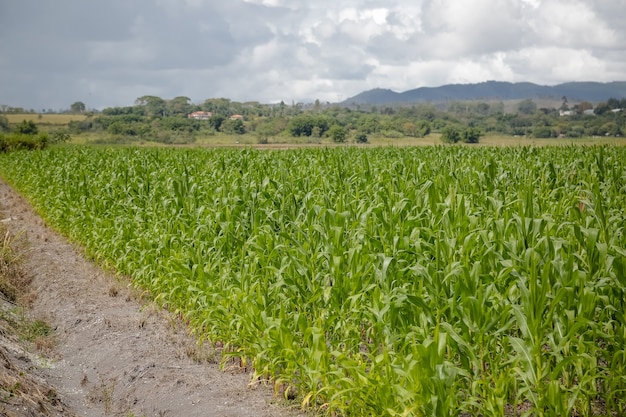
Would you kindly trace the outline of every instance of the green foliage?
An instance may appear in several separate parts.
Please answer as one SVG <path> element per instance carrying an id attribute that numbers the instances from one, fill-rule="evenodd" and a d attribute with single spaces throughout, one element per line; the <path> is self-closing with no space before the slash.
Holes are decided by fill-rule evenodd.
<path id="1" fill-rule="evenodd" d="M 23 135 L 34 135 L 38 133 L 38 129 L 34 121 L 30 120 L 23 120 L 20 124 L 16 125 L 13 131 L 18 134 Z"/>
<path id="2" fill-rule="evenodd" d="M 366 133 L 362 131 L 360 131 L 356 133 L 355 138 L 355 142 L 361 144 L 368 143 L 368 138 Z"/>
<path id="3" fill-rule="evenodd" d="M 0 173 L 30 199 L 50 224 L 81 244 L 92 257 L 126 275 L 188 321 L 200 336 L 227 345 L 225 360 L 236 356 L 252 364 L 255 378 L 272 378 L 278 391 L 298 393 L 300 403 L 339 415 L 501 416 L 521 406 L 527 415 L 548 416 L 590 415 L 596 404 L 606 408 L 606 415 L 626 414 L 626 301 L 626 176 L 626 149 L 622 147 L 576 147 L 504 148 L 459 147 L 305 149 L 272 153 L 251 150 L 111 149 L 54 148 L 49 151 L 0 155 Z"/>
<path id="4" fill-rule="evenodd" d="M 555 135 L 552 129 L 548 126 L 537 126 L 532 129 L 532 133 L 533 137 L 538 138 L 548 138 L 555 137 Z"/>
<path id="5" fill-rule="evenodd" d="M 479 143 L 480 137 L 482 136 L 482 132 L 477 128 L 473 127 L 469 127 L 465 129 L 464 129 L 462 133 L 462 139 L 464 143 L 473 144 Z"/>
<path id="6" fill-rule="evenodd" d="M 462 133 L 460 129 L 454 126 L 446 126 L 441 132 L 441 141 L 445 143 L 450 143 L 450 144 L 459 142 L 462 138 Z"/>
<path id="7" fill-rule="evenodd" d="M 42 149 L 46 147 L 50 141 L 48 133 L 28 134 L 23 134 L 14 132 L 9 134 L 0 134 L 0 153 L 3 153 L 20 150 L 33 150 Z"/>
<path id="8" fill-rule="evenodd" d="M 534 114 L 537 110 L 537 106 L 535 102 L 531 99 L 525 99 L 518 103 L 517 108 L 518 112 L 524 114 L 531 115 L 529 114 Z"/>
<path id="9" fill-rule="evenodd" d="M 74 113 L 84 113 L 86 109 L 86 107 L 84 103 L 80 101 L 78 101 L 71 104 L 70 109 L 71 112 Z"/>
<path id="10" fill-rule="evenodd" d="M 70 140 L 71 138 L 70 134 L 66 132 L 68 131 L 62 130 L 55 130 L 57 131 L 53 131 L 48 134 L 48 143 L 53 144 L 57 144 L 64 143 Z"/>
<path id="11" fill-rule="evenodd" d="M 287 128 L 289 134 L 295 137 L 308 136 L 313 136 L 314 129 L 318 135 L 321 136 L 330 128 L 330 122 L 328 118 L 324 116 L 320 116 L 309 114 L 303 114 L 290 119 Z"/>
<path id="12" fill-rule="evenodd" d="M 10 130 L 10 128 L 8 120 L 5 116 L 0 115 L 0 132 L 5 132 Z"/>
<path id="13" fill-rule="evenodd" d="M 220 131 L 221 127 L 225 120 L 227 120 L 225 117 L 218 114 L 212 116 L 209 120 L 207 120 L 209 126 L 215 130 L 216 131 Z"/>
<path id="14" fill-rule="evenodd" d="M 221 124 L 220 131 L 227 133 L 240 135 L 245 133 L 245 129 L 243 121 L 240 119 L 231 120 L 233 119 L 225 119 Z"/>
<path id="15" fill-rule="evenodd" d="M 328 136 L 331 138 L 333 142 L 337 143 L 341 143 L 345 142 L 348 133 L 346 129 L 342 126 L 336 124 L 332 126 L 331 126 L 329 130 L 328 131 Z"/>
<path id="16" fill-rule="evenodd" d="M 362 131 L 368 135 L 387 138 L 424 137 L 433 131 L 440 132 L 447 126 L 456 126 L 460 131 L 461 136 L 458 140 L 463 141 L 463 129 L 475 127 L 486 134 L 493 133 L 523 136 L 546 136 L 549 129 L 551 136 L 579 137 L 586 135 L 622 135 L 626 128 L 626 117 L 621 110 L 624 100 L 610 99 L 604 103 L 599 103 L 594 110 L 595 116 L 583 113 L 592 105 L 587 102 L 573 103 L 571 108 L 577 111 L 571 116 L 561 117 L 555 108 L 538 108 L 532 99 L 519 101 L 516 113 L 505 113 L 505 104 L 501 102 L 453 102 L 448 107 L 425 104 L 384 108 L 379 111 L 373 106 L 369 112 L 333 105 L 306 106 L 298 103 L 289 106 L 284 103 L 264 105 L 256 102 L 242 103 L 223 98 L 208 99 L 200 105 L 193 105 L 188 97 L 176 97 L 168 101 L 154 96 L 145 96 L 137 99 L 135 106 L 104 109 L 99 116 L 88 118 L 80 122 L 72 122 L 69 128 L 72 133 L 92 132 L 106 132 L 113 122 L 122 123 L 112 128 L 113 136 L 159 142 L 163 136 L 179 136 L 179 132 L 184 132 L 188 136 L 195 136 L 197 132 L 208 135 L 217 132 L 236 134 L 247 131 L 267 138 L 279 136 L 308 137 L 321 138 L 327 136 L 328 129 L 334 124 L 342 126 L 349 132 Z M 179 120 L 191 112 L 200 109 L 213 112 L 213 116 L 190 129 L 185 126 L 174 126 L 166 120 L 163 124 L 158 121 L 173 117 Z M 245 115 L 244 122 L 231 123 L 227 118 L 234 114 Z"/>
<path id="17" fill-rule="evenodd" d="M 141 97 L 137 98 L 135 103 L 140 109 L 142 114 L 151 117 L 161 117 L 165 116 L 167 112 L 166 109 L 167 105 L 165 100 L 159 97 L 146 95 Z"/>
<path id="18" fill-rule="evenodd" d="M 0 133 L 0 153 L 4 153 L 19 150 L 29 150 L 42 149 L 46 147 L 50 141 L 50 137 L 48 133 L 43 132 L 39 133 L 37 126 L 32 120 L 23 120 L 20 124 L 16 125 L 11 133 Z M 58 139 L 55 135 L 55 140 Z"/>

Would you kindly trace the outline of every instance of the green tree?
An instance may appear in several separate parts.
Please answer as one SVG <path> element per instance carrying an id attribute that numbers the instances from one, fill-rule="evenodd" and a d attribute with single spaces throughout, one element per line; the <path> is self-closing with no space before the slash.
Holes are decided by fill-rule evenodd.
<path id="1" fill-rule="evenodd" d="M 245 127 L 243 121 L 240 119 L 231 120 L 233 119 L 225 119 L 221 124 L 220 131 L 225 133 L 236 134 L 245 134 Z"/>
<path id="2" fill-rule="evenodd" d="M 536 112 L 537 110 L 537 106 L 535 102 L 531 99 L 525 99 L 518 103 L 517 108 L 518 112 L 524 114 L 532 114 Z"/>
<path id="3" fill-rule="evenodd" d="M 138 98 L 135 103 L 139 107 L 143 108 L 145 115 L 153 117 L 161 117 L 165 116 L 166 112 L 166 102 L 162 98 L 155 96 L 151 96 L 147 95 Z"/>
<path id="4" fill-rule="evenodd" d="M 85 104 L 81 101 L 78 101 L 71 104 L 70 109 L 71 113 L 84 113 L 86 109 L 86 108 Z"/>
<path id="5" fill-rule="evenodd" d="M 331 126 L 328 132 L 329 137 L 336 143 L 341 143 L 345 142 L 347 134 L 347 132 L 345 128 L 339 125 L 335 124 L 335 125 Z"/>
<path id="6" fill-rule="evenodd" d="M 186 115 L 192 112 L 193 107 L 190 103 L 190 98 L 183 96 L 179 96 L 167 101 L 166 106 L 167 113 L 172 116 L 175 115 Z"/>
<path id="7" fill-rule="evenodd" d="M 212 117 L 207 120 L 208 124 L 216 131 L 220 131 L 222 123 L 227 119 L 223 116 L 219 114 L 215 115 L 215 113 Z"/>
<path id="8" fill-rule="evenodd" d="M 482 132 L 478 128 L 474 127 L 470 127 L 466 129 L 462 132 L 463 142 L 471 144 L 479 143 L 480 137 L 482 136 Z"/>
<path id="9" fill-rule="evenodd" d="M 5 116 L 0 115 L 0 131 L 9 131 L 10 129 L 9 123 L 8 120 Z"/>
<path id="10" fill-rule="evenodd" d="M 611 111 L 611 109 L 607 103 L 606 102 L 602 102 L 597 104 L 595 109 L 594 110 L 594 114 L 599 115 L 603 115 Z"/>
<path id="11" fill-rule="evenodd" d="M 364 131 L 360 131 L 356 133 L 355 139 L 356 143 L 365 144 L 363 143 L 368 143 L 368 139 L 367 135 Z"/>
<path id="12" fill-rule="evenodd" d="M 446 126 L 441 132 L 441 140 L 445 143 L 456 143 L 460 141 L 462 136 L 461 132 L 457 127 L 451 126 Z"/>
<path id="13" fill-rule="evenodd" d="M 38 133 L 38 129 L 35 123 L 31 120 L 23 120 L 22 122 L 15 127 L 14 131 L 19 134 L 28 135 L 34 135 Z"/>

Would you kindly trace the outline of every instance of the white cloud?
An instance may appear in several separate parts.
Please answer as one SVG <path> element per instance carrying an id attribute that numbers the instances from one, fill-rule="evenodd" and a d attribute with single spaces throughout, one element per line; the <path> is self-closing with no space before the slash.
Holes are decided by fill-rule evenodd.
<path id="1" fill-rule="evenodd" d="M 231 0 L 222 3 L 209 0 L 147 0 L 141 3 L 116 0 L 95 3 L 76 0 L 60 0 L 51 3 L 32 0 L 0 3 L 0 77 L 6 82 L 0 83 L 0 103 L 47 109 L 65 107 L 79 99 L 91 107 L 131 104 L 138 95 L 153 94 L 168 98 L 184 94 L 197 102 L 216 95 L 242 101 L 338 100 L 373 87 L 391 88 L 399 91 L 454 82 L 476 82 L 491 79 L 553 83 L 580 80 L 626 80 L 626 0 L 318 0 L 310 3 L 291 0 Z"/>

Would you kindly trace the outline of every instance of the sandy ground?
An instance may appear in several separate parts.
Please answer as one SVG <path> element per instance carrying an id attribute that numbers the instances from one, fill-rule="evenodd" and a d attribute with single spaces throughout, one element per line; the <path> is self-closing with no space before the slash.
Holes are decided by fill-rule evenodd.
<path id="1" fill-rule="evenodd" d="M 0 367 L 28 370 L 28 376 L 39 383 L 40 396 L 50 398 L 49 404 L 22 403 L 9 407 L 10 400 L 0 401 L 0 415 L 23 417 L 44 415 L 113 416 L 136 417 L 147 416 L 289 416 L 302 415 L 294 404 L 290 407 L 274 397 L 272 388 L 264 385 L 250 387 L 250 374 L 243 371 L 234 364 L 221 372 L 216 362 L 220 357 L 207 349 L 200 348 L 173 317 L 140 299 L 128 284 L 84 258 L 80 251 L 47 227 L 26 201 L 0 180 L 0 211 L 3 222 L 11 233 L 23 233 L 26 242 L 24 268 L 31 277 L 36 296 L 31 313 L 46 320 L 55 330 L 55 342 L 50 359 L 43 360 L 19 350 L 12 341 L 5 338 L 4 349 L 0 351 Z"/>

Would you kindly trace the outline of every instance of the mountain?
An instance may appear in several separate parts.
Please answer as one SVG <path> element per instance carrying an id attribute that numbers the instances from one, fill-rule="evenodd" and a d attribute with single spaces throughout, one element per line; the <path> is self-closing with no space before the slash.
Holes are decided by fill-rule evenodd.
<path id="1" fill-rule="evenodd" d="M 438 87 L 422 87 L 400 93 L 387 89 L 375 89 L 363 92 L 342 102 L 343 105 L 374 105 L 453 101 L 482 100 L 510 100 L 534 98 L 547 98 L 560 100 L 564 95 L 570 101 L 588 101 L 595 102 L 604 101 L 612 97 L 620 99 L 626 97 L 626 82 L 610 82 L 606 83 L 592 82 L 572 82 L 549 86 L 539 85 L 528 82 L 520 82 L 516 83 L 495 81 L 489 81 L 475 84 L 451 84 Z"/>

